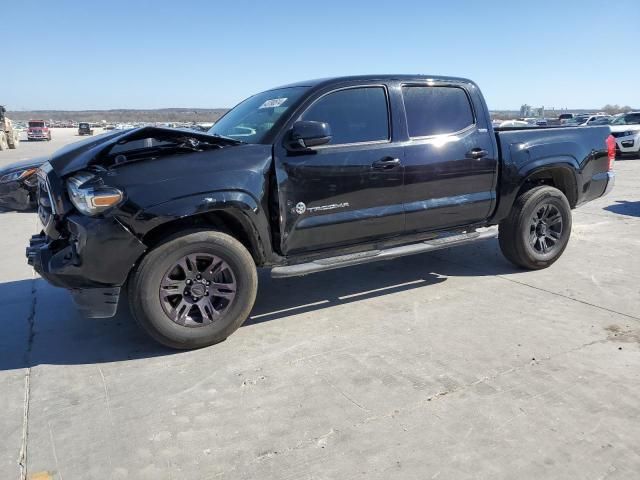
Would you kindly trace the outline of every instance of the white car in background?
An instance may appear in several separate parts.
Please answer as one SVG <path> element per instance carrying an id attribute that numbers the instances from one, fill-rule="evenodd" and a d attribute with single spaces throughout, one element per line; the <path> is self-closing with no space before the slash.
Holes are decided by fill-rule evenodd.
<path id="1" fill-rule="evenodd" d="M 588 126 L 593 125 L 595 121 L 596 126 L 597 125 L 599 121 L 604 119 L 608 119 L 610 118 L 608 115 L 604 114 L 596 114 L 588 117 L 585 122 L 581 124 L 584 126 Z"/>
<path id="2" fill-rule="evenodd" d="M 533 125 L 525 121 L 515 120 L 509 120 L 501 122 L 497 127 L 504 128 L 525 127 L 529 127 L 533 126 Z"/>
<path id="3" fill-rule="evenodd" d="M 621 153 L 626 154 L 640 154 L 640 111 L 635 111 L 621 115 L 611 121 L 610 126 L 612 134 L 615 138 L 617 146 L 617 150 Z"/>

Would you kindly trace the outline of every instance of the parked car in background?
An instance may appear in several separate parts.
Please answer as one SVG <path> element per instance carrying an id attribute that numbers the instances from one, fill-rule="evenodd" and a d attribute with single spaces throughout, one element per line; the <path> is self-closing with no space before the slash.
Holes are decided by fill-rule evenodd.
<path id="1" fill-rule="evenodd" d="M 594 124 L 594 122 L 600 121 L 605 123 L 598 123 L 601 124 L 608 124 L 609 115 L 598 114 L 594 114 L 596 115 L 590 115 L 581 125 L 585 126 L 589 126 Z"/>
<path id="2" fill-rule="evenodd" d="M 47 123 L 43 120 L 29 120 L 28 122 L 27 137 L 28 141 L 37 140 L 44 140 L 51 141 L 51 131 Z"/>
<path id="3" fill-rule="evenodd" d="M 606 115 L 604 116 L 598 116 L 595 118 L 588 121 L 587 121 L 586 125 L 591 126 L 605 125 L 609 125 L 612 119 L 613 118 L 607 115 Z"/>
<path id="4" fill-rule="evenodd" d="M 36 174 L 37 168 L 43 164 L 45 159 L 40 158 L 14 163 L 6 166 L 0 169 L 0 208 L 23 211 L 35 209 L 37 196 L 37 178 Z"/>
<path id="5" fill-rule="evenodd" d="M 499 125 L 494 125 L 494 128 L 505 128 L 524 127 L 528 127 L 532 126 L 531 124 L 525 121 L 517 120 L 505 120 L 507 121 L 500 122 Z"/>
<path id="6" fill-rule="evenodd" d="M 558 115 L 558 121 L 561 125 L 565 123 L 569 120 L 573 119 L 574 115 L 573 113 L 563 113 Z"/>
<path id="7" fill-rule="evenodd" d="M 588 120 L 595 117 L 595 115 L 591 114 L 578 114 L 573 116 L 573 118 L 565 120 L 564 126 L 580 126 L 585 125 Z"/>
<path id="8" fill-rule="evenodd" d="M 616 149 L 622 154 L 640 154 L 640 111 L 635 111 L 624 114 L 617 117 L 611 121 L 610 126 L 611 131 L 616 141 Z"/>
<path id="9" fill-rule="evenodd" d="M 85 135 L 93 135 L 94 131 L 91 127 L 91 125 L 87 122 L 80 122 L 78 126 L 78 135 L 82 136 Z"/>
<path id="10" fill-rule="evenodd" d="M 255 94 L 225 114 L 207 133 L 152 127 L 113 132 L 66 146 L 39 169 L 39 216 L 44 230 L 31 238 L 26 254 L 29 261 L 47 282 L 69 289 L 79 308 L 92 317 L 113 317 L 126 289 L 133 316 L 154 340 L 174 348 L 197 348 L 223 341 L 245 321 L 253 306 L 257 289 L 257 267 L 268 267 L 275 278 L 289 277 L 436 250 L 496 237 L 499 224 L 499 246 L 508 260 L 525 269 L 547 268 L 561 256 L 570 239 L 572 208 L 605 195 L 613 186 L 615 146 L 608 127 L 493 129 L 485 101 L 476 83 L 460 78 L 406 75 L 382 75 L 333 78 L 302 82 Z"/>

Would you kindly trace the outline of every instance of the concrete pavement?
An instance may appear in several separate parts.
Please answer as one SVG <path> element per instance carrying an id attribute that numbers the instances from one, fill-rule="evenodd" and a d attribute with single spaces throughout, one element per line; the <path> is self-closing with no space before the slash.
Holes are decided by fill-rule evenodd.
<path id="1" fill-rule="evenodd" d="M 24 445 L 27 479 L 39 474 L 57 479 L 319 479 L 542 478 L 567 479 L 634 478 L 640 470 L 640 206 L 640 160 L 618 161 L 618 182 L 612 194 L 575 211 L 572 239 L 563 257 L 551 268 L 537 272 L 520 272 L 503 259 L 495 241 L 300 278 L 273 280 L 262 271 L 257 303 L 247 324 L 222 344 L 198 351 L 176 352 L 157 346 L 140 332 L 124 309 L 114 320 L 86 320 L 76 314 L 68 294 L 33 277 L 23 258 L 25 240 L 38 226 L 34 214 L 0 213 L 2 265 L 0 269 L 0 431 L 0 478 L 20 478 L 19 455 Z M 28 377 L 28 414 L 25 421 L 25 381 Z"/>

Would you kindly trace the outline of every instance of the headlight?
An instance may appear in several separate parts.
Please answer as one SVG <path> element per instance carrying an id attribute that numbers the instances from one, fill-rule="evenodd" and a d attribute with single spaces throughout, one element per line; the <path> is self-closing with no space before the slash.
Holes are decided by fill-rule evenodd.
<path id="1" fill-rule="evenodd" d="M 94 174 L 87 172 L 80 172 L 69 178 L 67 182 L 67 190 L 71 201 L 76 208 L 82 213 L 86 215 L 93 216 L 119 204 L 124 198 L 123 193 L 116 188 L 103 186 L 96 183 Z"/>
<path id="2" fill-rule="evenodd" d="M 30 169 L 21 170 L 7 174 L 1 177 L 0 178 L 0 183 L 6 183 L 19 180 L 24 180 L 29 178 L 33 176 L 37 170 L 37 168 L 28 168 Z"/>
<path id="3" fill-rule="evenodd" d="M 627 136 L 631 136 L 635 134 L 637 132 L 635 131 L 626 131 L 624 132 L 623 132 L 622 136 L 626 137 Z"/>

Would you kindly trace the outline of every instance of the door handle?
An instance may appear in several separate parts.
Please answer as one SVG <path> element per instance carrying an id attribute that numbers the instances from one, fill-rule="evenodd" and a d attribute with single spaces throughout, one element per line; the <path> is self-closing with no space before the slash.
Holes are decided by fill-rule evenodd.
<path id="1" fill-rule="evenodd" d="M 392 157 L 385 157 L 372 163 L 372 168 L 379 170 L 385 170 L 392 169 L 401 165 L 400 159 Z"/>
<path id="2" fill-rule="evenodd" d="M 489 155 L 489 151 L 479 148 L 475 148 L 467 152 L 467 157 L 475 159 L 480 159 L 485 157 Z"/>

